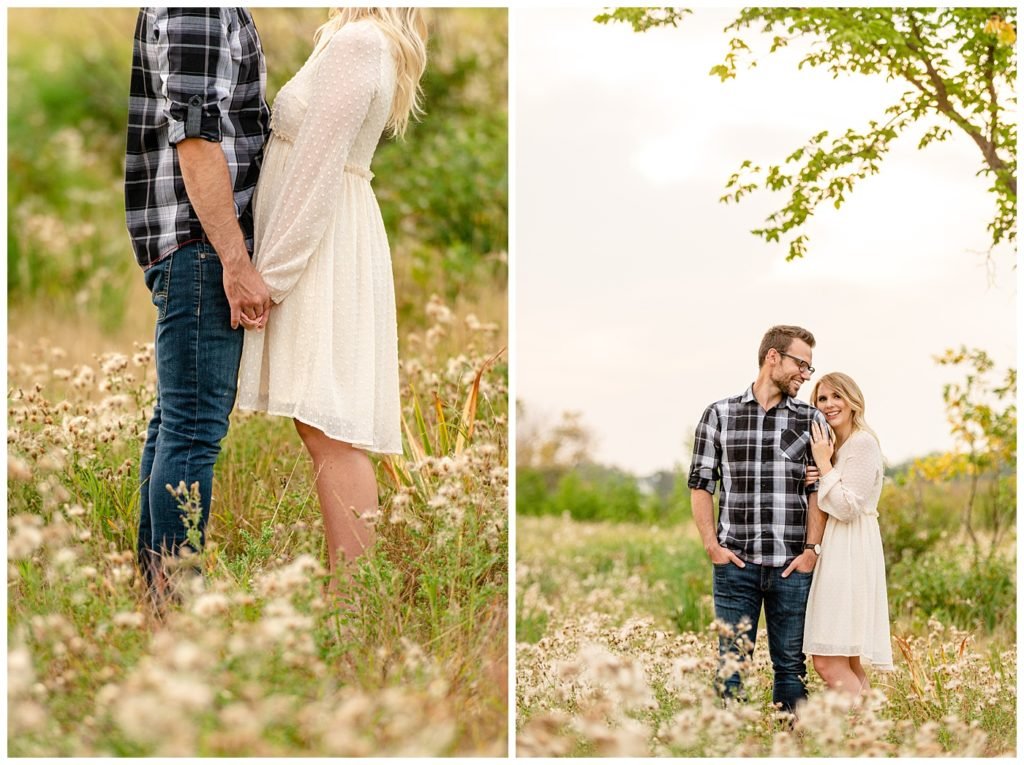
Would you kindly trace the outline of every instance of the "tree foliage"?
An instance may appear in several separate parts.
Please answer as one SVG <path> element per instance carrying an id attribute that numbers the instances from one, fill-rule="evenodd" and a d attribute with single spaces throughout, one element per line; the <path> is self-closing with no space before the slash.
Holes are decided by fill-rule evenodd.
<path id="1" fill-rule="evenodd" d="M 596 22 L 605 24 L 612 21 L 629 23 L 635 32 L 642 32 L 658 26 L 670 26 L 675 27 L 688 14 L 693 12 L 688 9 L 664 7 L 660 8 L 630 7 L 628 8 L 617 8 L 594 17 Z"/>
<path id="2" fill-rule="evenodd" d="M 944 481 L 962 479 L 967 482 L 968 490 L 962 511 L 963 528 L 977 555 L 982 547 L 975 528 L 974 512 L 979 499 L 984 499 L 987 512 L 983 519 L 992 534 L 989 556 L 993 553 L 1001 536 L 1013 524 L 1016 513 L 1016 468 L 1017 448 L 1016 368 L 1009 368 L 1000 379 L 993 379 L 995 364 L 984 350 L 962 347 L 947 350 L 935 359 L 940 365 L 966 370 L 964 381 L 945 384 L 943 394 L 951 434 L 955 443 L 954 451 L 919 460 L 914 468 L 929 479 Z"/>
<path id="3" fill-rule="evenodd" d="M 812 44 L 798 66 L 822 67 L 837 77 L 843 74 L 873 75 L 908 85 L 902 96 L 864 127 L 850 128 L 836 136 L 825 130 L 817 132 L 780 162 L 764 165 L 745 160 L 727 182 L 723 203 L 737 202 L 759 188 L 788 194 L 788 201 L 766 218 L 765 225 L 751 232 L 767 241 L 787 241 L 789 260 L 806 255 L 808 243 L 805 227 L 819 206 L 830 204 L 838 210 L 858 181 L 877 173 L 893 142 L 918 122 L 925 128 L 917 143 L 920 150 L 960 132 L 976 145 L 981 155 L 979 174 L 989 178 L 996 207 L 988 227 L 992 246 L 1016 240 L 1016 95 L 1015 8 L 999 8 L 744 8 L 724 31 L 734 34 L 723 62 L 709 71 L 723 80 L 734 78 L 740 65 L 756 66 L 756 56 L 743 36 L 750 30 L 771 37 L 770 54 L 800 39 Z M 681 8 L 619 8 L 595 20 L 629 22 L 636 32 L 679 23 Z"/>

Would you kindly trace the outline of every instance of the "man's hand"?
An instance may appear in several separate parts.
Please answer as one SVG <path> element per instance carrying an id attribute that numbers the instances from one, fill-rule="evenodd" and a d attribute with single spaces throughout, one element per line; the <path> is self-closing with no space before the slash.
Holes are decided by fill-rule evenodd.
<path id="1" fill-rule="evenodd" d="M 802 573 L 812 573 L 817 562 L 818 555 L 812 550 L 806 549 L 802 554 L 794 558 L 786 569 L 782 573 L 782 578 L 788 578 L 792 571 L 796 570 Z"/>
<path id="2" fill-rule="evenodd" d="M 231 327 L 236 330 L 241 322 L 249 329 L 263 329 L 272 303 L 269 291 L 262 277 L 248 260 L 234 262 L 231 266 L 225 263 L 223 273 L 223 286 L 231 311 Z"/>
<path id="3" fill-rule="evenodd" d="M 728 563 L 732 563 L 740 568 L 745 568 L 745 563 L 731 551 L 717 544 L 707 549 L 711 562 L 716 565 L 720 565 Z"/>

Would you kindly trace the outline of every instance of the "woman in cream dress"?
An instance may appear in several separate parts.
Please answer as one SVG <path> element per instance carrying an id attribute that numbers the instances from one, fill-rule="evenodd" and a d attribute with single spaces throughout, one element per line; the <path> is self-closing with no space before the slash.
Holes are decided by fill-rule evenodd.
<path id="1" fill-rule="evenodd" d="M 400 137 L 418 108 L 419 79 L 424 71 L 426 28 L 418 9 L 378 8 L 337 8 L 316 34 L 312 55 L 275 98 L 268 144 L 255 197 L 255 265 L 266 283 L 274 305 L 262 328 L 246 330 L 239 380 L 238 407 L 291 417 L 313 460 L 319 501 L 324 519 L 331 572 L 335 573 L 339 554 L 352 561 L 373 541 L 372 525 L 364 516 L 376 514 L 378 499 L 374 468 L 366 452 L 402 453 L 400 415 L 395 298 L 388 241 L 371 183 L 370 163 L 383 131 Z"/>
<path id="2" fill-rule="evenodd" d="M 880 670 L 893 670 L 883 549 L 878 520 L 878 503 L 882 488 L 883 464 L 879 442 L 864 420 L 864 398 L 859 388 L 849 376 L 835 372 L 822 377 L 813 389 L 811 402 L 824 413 L 832 434 L 812 425 L 812 453 L 819 472 L 818 505 L 828 516 L 807 603 L 803 649 L 812 659 L 815 669 L 829 687 L 858 695 L 870 688 L 863 666 L 864 662 Z"/>

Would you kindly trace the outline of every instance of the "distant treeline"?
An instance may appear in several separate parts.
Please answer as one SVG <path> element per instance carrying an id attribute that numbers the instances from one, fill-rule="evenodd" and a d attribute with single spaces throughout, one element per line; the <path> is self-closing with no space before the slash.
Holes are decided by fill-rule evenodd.
<path id="1" fill-rule="evenodd" d="M 559 466 L 543 467 L 521 467 L 517 469 L 516 492 L 516 512 L 523 515 L 561 515 L 566 513 L 576 520 L 646 522 L 662 524 L 688 521 L 690 517 L 690 501 L 685 472 L 662 471 L 646 477 L 638 477 L 619 469 L 587 462 L 573 468 Z"/>

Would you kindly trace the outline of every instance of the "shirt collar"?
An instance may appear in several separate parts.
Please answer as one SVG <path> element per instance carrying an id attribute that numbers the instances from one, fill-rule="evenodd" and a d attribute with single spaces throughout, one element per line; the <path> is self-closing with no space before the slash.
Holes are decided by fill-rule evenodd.
<path id="1" fill-rule="evenodd" d="M 786 394 L 782 394 L 782 399 L 776 408 L 784 406 L 794 411 L 798 410 L 796 400 Z M 756 399 L 753 392 L 753 383 L 751 383 L 742 395 L 740 399 L 741 403 L 757 403 Z"/>

